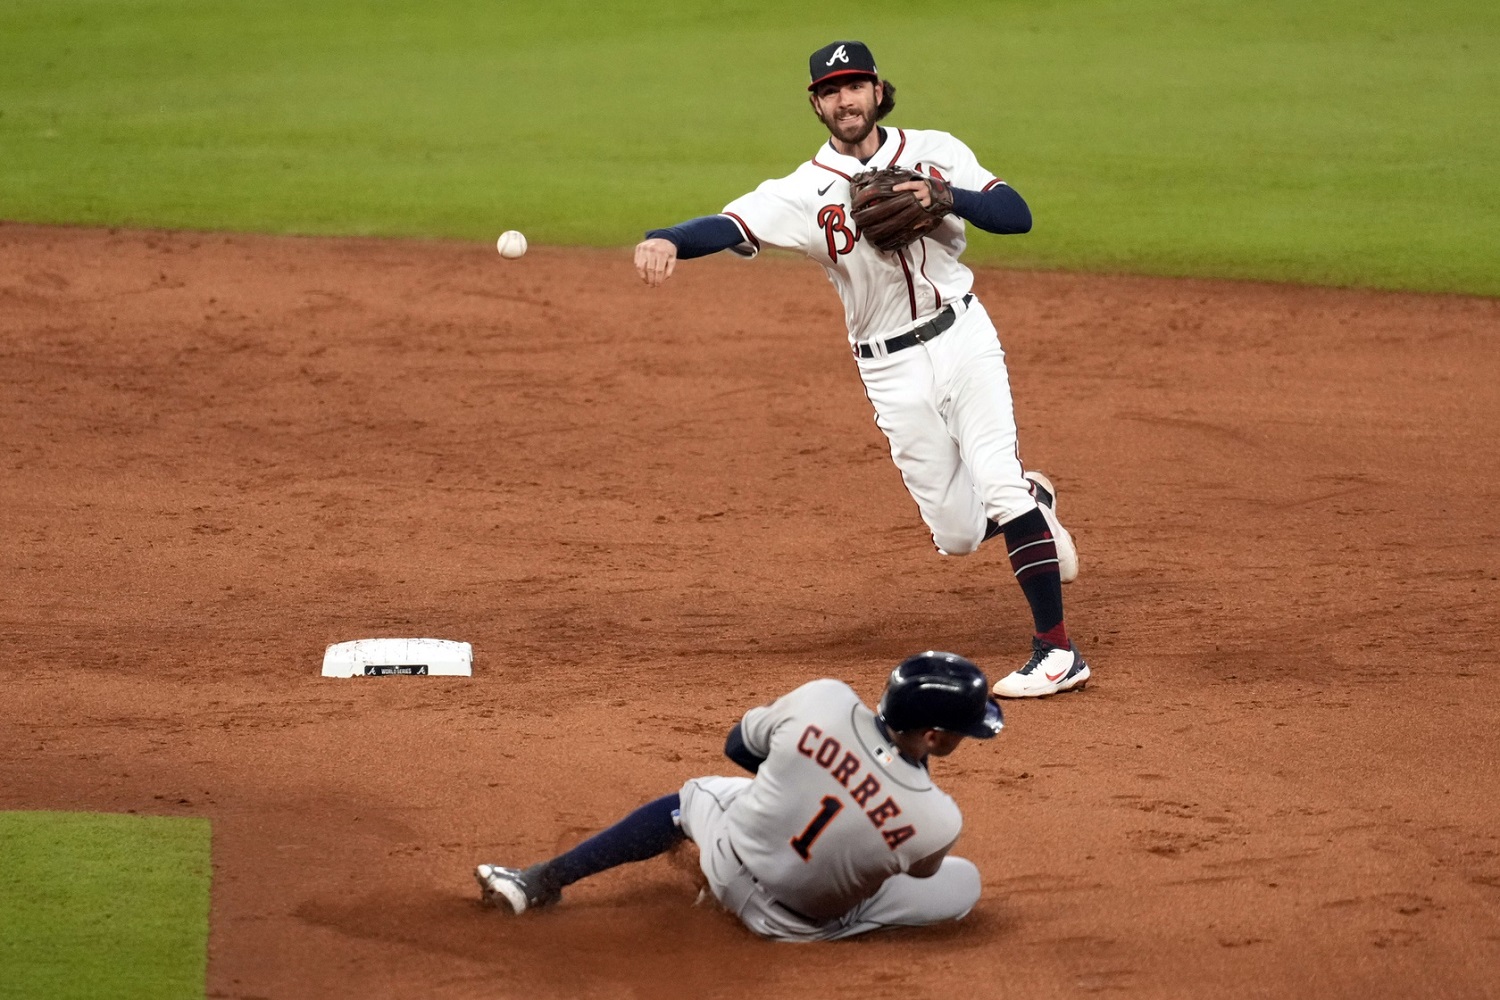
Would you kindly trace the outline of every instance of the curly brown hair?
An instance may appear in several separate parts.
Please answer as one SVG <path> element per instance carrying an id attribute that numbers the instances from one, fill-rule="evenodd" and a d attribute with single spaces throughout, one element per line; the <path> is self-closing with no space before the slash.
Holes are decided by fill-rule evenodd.
<path id="1" fill-rule="evenodd" d="M 882 120 L 894 109 L 896 89 L 894 84 L 886 79 L 881 79 L 880 82 L 883 88 L 883 96 L 876 110 L 875 118 L 877 122 Z"/>

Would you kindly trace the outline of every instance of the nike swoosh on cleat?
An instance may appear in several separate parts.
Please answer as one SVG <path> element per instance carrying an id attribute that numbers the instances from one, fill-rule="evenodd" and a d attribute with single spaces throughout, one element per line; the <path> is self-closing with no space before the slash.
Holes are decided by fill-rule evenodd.
<path id="1" fill-rule="evenodd" d="M 817 192 L 818 196 L 821 197 L 825 195 L 831 188 L 835 182 L 831 182 L 826 186 Z"/>
<path id="2" fill-rule="evenodd" d="M 1055 675 L 1043 673 L 1049 682 L 1054 683 L 1063 678 L 1067 674 L 1068 670 L 1065 668 L 1064 670 Z"/>

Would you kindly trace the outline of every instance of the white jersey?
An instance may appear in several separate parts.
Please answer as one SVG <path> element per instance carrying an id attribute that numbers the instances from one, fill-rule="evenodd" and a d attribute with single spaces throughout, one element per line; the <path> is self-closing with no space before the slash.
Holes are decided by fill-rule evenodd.
<path id="1" fill-rule="evenodd" d="M 926 768 L 902 757 L 880 730 L 873 714 L 846 683 L 824 678 L 804 685 L 768 705 L 749 710 L 740 725 L 747 749 L 765 759 L 749 787 L 732 802 L 725 816 L 730 845 L 741 863 L 777 900 L 801 913 L 820 918 L 842 914 L 873 895 L 887 879 L 951 845 L 961 830 L 961 815 L 954 800 L 934 785 Z"/>
<path id="2" fill-rule="evenodd" d="M 745 240 L 733 251 L 753 257 L 763 245 L 800 251 L 823 266 L 842 300 L 851 344 L 888 337 L 916 325 L 971 290 L 974 276 L 958 259 L 966 246 L 965 221 L 950 213 L 934 231 L 898 253 L 883 253 L 861 239 L 850 216 L 849 178 L 872 167 L 903 166 L 946 180 L 956 188 L 981 191 L 1005 183 L 979 164 L 971 149 L 951 135 L 942 131 L 889 128 L 884 142 L 867 163 L 835 151 L 830 141 L 789 176 L 764 182 L 754 191 L 730 202 L 721 213 L 736 222 Z"/>

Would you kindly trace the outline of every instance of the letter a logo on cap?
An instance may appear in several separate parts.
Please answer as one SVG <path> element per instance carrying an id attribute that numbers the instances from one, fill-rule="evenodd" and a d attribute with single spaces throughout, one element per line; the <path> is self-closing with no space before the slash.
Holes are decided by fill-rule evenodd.
<path id="1" fill-rule="evenodd" d="M 834 41 L 813 52 L 809 58 L 810 83 L 808 89 L 812 90 L 822 82 L 833 78 L 852 75 L 861 75 L 878 78 L 878 72 L 873 57 L 864 43 L 857 41 Z"/>

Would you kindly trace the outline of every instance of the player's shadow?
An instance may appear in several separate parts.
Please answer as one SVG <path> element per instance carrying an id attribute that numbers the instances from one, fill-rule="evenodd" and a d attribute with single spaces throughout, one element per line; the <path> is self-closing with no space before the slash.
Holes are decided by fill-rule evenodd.
<path id="1" fill-rule="evenodd" d="M 640 884 L 627 891 L 569 900 L 556 908 L 515 916 L 481 906 L 469 891 L 391 887 L 363 898 L 309 901 L 295 909 L 298 919 L 357 938 L 404 945 L 492 966 L 517 995 L 683 998 L 715 996 L 727 982 L 752 983 L 765 979 L 769 970 L 759 953 L 764 946 L 730 916 L 713 905 L 694 905 L 694 890 L 680 882 Z"/>
<path id="2" fill-rule="evenodd" d="M 392 886 L 363 898 L 304 902 L 294 913 L 300 920 L 361 939 L 400 944 L 493 967 L 517 995 L 622 996 L 669 1000 L 784 992 L 803 977 L 825 975 L 831 949 L 855 948 L 868 958 L 871 947 L 887 952 L 878 963 L 901 965 L 940 953 L 951 959 L 956 952 L 992 946 L 1004 930 L 999 916 L 976 912 L 962 922 L 930 928 L 890 930 L 836 943 L 796 945 L 763 941 L 711 901 L 694 904 L 695 889 L 680 879 L 664 880 L 659 874 L 607 892 L 573 893 L 560 907 L 517 916 L 482 907 L 468 890 Z"/>

